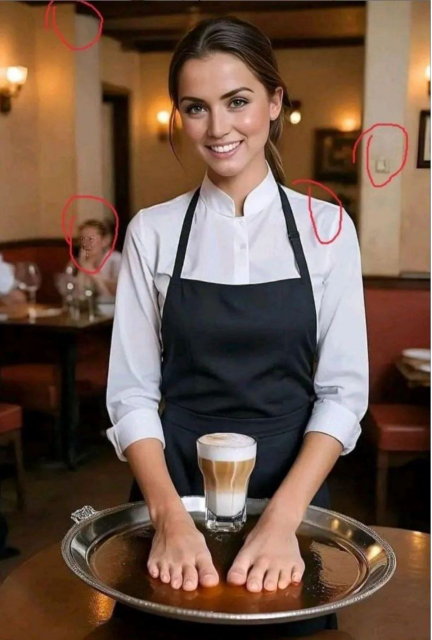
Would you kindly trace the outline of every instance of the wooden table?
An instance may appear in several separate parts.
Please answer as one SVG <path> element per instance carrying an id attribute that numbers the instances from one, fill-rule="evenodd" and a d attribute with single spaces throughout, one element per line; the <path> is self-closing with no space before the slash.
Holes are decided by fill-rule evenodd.
<path id="1" fill-rule="evenodd" d="M 422 387 L 430 387 L 430 372 L 425 372 L 414 368 L 410 366 L 406 362 L 406 361 L 401 358 L 396 361 L 396 366 L 398 370 L 404 378 L 409 388 Z"/>
<path id="2" fill-rule="evenodd" d="M 22 339 L 36 341 L 43 337 L 48 339 L 55 347 L 59 356 L 61 371 L 61 385 L 60 432 L 62 456 L 63 462 L 70 468 L 75 468 L 78 460 L 77 441 L 77 430 L 79 422 L 79 407 L 76 386 L 76 370 L 77 344 L 80 337 L 112 326 L 113 318 L 106 316 L 96 316 L 94 320 L 90 321 L 87 314 L 82 314 L 80 320 L 73 320 L 65 314 L 51 317 L 38 318 L 32 323 L 28 318 L 22 319 L 9 319 L 0 321 L 0 344 L 14 344 L 19 345 Z"/>
<path id="3" fill-rule="evenodd" d="M 15 570 L 0 587 L 1 640 L 143 640 L 173 640 L 178 638 L 251 640 L 283 638 L 281 634 L 271 635 L 268 626 L 247 627 L 194 624 L 181 621 L 172 621 L 156 616 L 148 616 L 153 622 L 139 625 L 111 618 L 114 601 L 90 588 L 73 574 L 64 564 L 58 544 L 41 552 Z M 396 552 L 398 564 L 396 572 L 390 582 L 368 599 L 338 612 L 339 630 L 322 632 L 307 637 L 313 640 L 429 640 L 430 564 L 430 535 L 406 530 L 378 527 L 374 528 L 390 542 Z"/>

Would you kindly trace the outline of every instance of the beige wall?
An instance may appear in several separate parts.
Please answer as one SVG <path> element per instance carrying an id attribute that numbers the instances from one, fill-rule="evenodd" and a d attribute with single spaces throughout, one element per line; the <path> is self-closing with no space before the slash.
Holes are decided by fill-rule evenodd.
<path id="1" fill-rule="evenodd" d="M 32 135 L 33 128 L 38 137 L 38 152 L 37 157 L 39 194 L 40 192 L 39 226 L 36 233 L 32 235 L 25 233 L 23 228 L 19 229 L 19 237 L 62 237 L 61 212 L 69 197 L 77 192 L 76 157 L 75 146 L 76 122 L 75 113 L 76 101 L 75 56 L 68 48 L 63 45 L 53 33 L 43 28 L 44 22 L 45 6 L 31 9 L 30 14 L 34 16 L 36 37 L 36 45 L 35 58 L 37 65 L 34 76 L 38 89 L 38 116 L 37 128 L 30 122 L 25 135 Z M 75 37 L 75 20 L 72 6 L 61 7 L 61 29 L 68 41 L 73 42 Z M 21 95 L 15 102 L 12 113 L 21 108 L 21 104 L 27 101 L 27 84 Z M 20 217 L 28 215 L 28 211 L 23 207 L 18 213 Z M 75 211 L 73 206 L 70 213 Z"/>
<path id="2" fill-rule="evenodd" d="M 35 53 L 36 45 L 36 31 L 35 16 L 25 5 L 6 2 L 0 2 L 1 41 L 0 46 L 0 66 L 21 65 L 28 67 L 28 81 L 22 96 L 13 106 L 13 111 L 6 116 L 0 113 L 0 138 L 1 142 L 0 167 L 0 239 L 9 239 L 36 236 L 40 233 L 40 199 L 38 165 L 39 140 L 37 127 L 38 117 L 38 94 Z"/>
<path id="3" fill-rule="evenodd" d="M 118 89 L 125 89 L 129 92 L 130 100 L 130 110 L 129 114 L 130 124 L 131 206 L 134 213 L 140 209 L 143 195 L 141 188 L 140 133 L 142 128 L 141 117 L 146 97 L 140 88 L 141 77 L 140 72 L 140 55 L 136 52 L 128 52 L 122 51 L 120 43 L 110 38 L 104 37 L 100 40 L 100 72 L 102 82 Z"/>
<path id="4" fill-rule="evenodd" d="M 407 164 L 403 171 L 401 204 L 402 222 L 400 230 L 400 250 L 399 267 L 402 272 L 430 271 L 430 169 L 416 169 L 419 121 L 420 110 L 430 110 L 430 97 L 427 93 L 427 82 L 425 76 L 425 67 L 430 64 L 430 5 L 428 1 L 411 2 L 411 19 L 408 82 L 405 105 L 405 126 L 409 135 L 409 152 Z"/>
<path id="5" fill-rule="evenodd" d="M 429 191 L 430 169 L 416 169 L 419 109 L 430 108 L 424 72 L 429 60 L 430 37 L 429 28 L 429 3 L 422 1 L 392 3 L 391 12 L 387 2 L 379 0 L 368 4 L 367 20 L 365 91 L 364 99 L 365 111 L 363 131 L 378 123 L 397 123 L 407 130 L 409 141 L 407 162 L 402 172 L 381 189 L 373 187 L 364 168 L 362 174 L 360 228 L 363 270 L 365 274 L 398 275 L 403 271 L 418 272 L 430 272 L 430 198 Z M 404 136 L 397 128 L 375 129 L 370 154 L 371 173 L 376 184 L 383 184 L 400 166 L 404 152 Z M 381 157 L 386 159 L 389 165 L 389 174 L 376 173 L 375 162 Z M 362 167 L 366 167 L 366 142 L 362 146 Z"/>

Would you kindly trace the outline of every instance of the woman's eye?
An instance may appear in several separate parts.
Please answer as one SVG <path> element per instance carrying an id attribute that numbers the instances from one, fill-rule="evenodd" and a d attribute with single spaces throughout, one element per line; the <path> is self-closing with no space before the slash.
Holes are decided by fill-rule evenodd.
<path id="1" fill-rule="evenodd" d="M 241 98 L 237 98 L 232 101 L 233 102 L 240 102 L 244 104 L 247 104 L 247 101 Z M 244 105 L 239 105 L 242 106 Z"/>
<path id="2" fill-rule="evenodd" d="M 192 110 L 199 108 L 203 108 L 202 105 L 192 105 L 190 106 L 189 106 L 186 112 L 189 114 L 189 113 L 193 114 L 200 113 Z M 236 98 L 232 100 L 230 104 L 237 103 L 239 103 L 237 102 L 243 103 L 238 106 L 243 106 L 243 105 L 248 103 L 248 101 L 244 99 L 240 98 Z M 239 107 L 235 107 L 235 108 L 239 108 Z"/>

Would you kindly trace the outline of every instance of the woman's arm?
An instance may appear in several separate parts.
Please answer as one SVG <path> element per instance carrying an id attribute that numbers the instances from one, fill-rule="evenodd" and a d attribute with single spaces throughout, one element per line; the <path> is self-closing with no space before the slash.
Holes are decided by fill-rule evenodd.
<path id="1" fill-rule="evenodd" d="M 155 438 L 146 438 L 135 442 L 128 446 L 124 453 L 135 477 L 148 506 L 152 522 L 157 524 L 160 520 L 176 513 L 184 513 L 185 509 L 169 475 L 161 441 Z"/>
<path id="2" fill-rule="evenodd" d="M 161 373 L 161 351 L 160 330 L 161 320 L 153 274 L 147 262 L 143 231 L 140 227 L 142 212 L 128 226 L 119 278 L 108 374 L 107 397 L 107 408 L 113 425 L 107 432 L 107 436 L 114 446 L 120 460 L 128 461 L 150 511 L 151 518 L 156 530 L 147 566 L 152 576 L 168 583 L 174 588 L 195 589 L 199 581 L 202 586 L 214 586 L 219 580 L 203 535 L 196 527 L 192 518 L 185 508 L 169 474 L 164 455 L 165 442 L 159 413 Z"/>
<path id="3" fill-rule="evenodd" d="M 284 512 L 286 517 L 299 525 L 307 507 L 339 457 L 352 451 L 361 432 L 360 421 L 365 414 L 368 404 L 369 374 L 367 336 L 360 250 L 354 223 L 344 210 L 341 234 L 332 244 L 328 271 L 318 321 L 319 332 L 318 341 L 318 361 L 314 379 L 316 398 L 311 417 L 307 426 L 302 450 L 284 482 L 274 496 L 270 510 L 277 512 L 278 518 Z"/>
<path id="4" fill-rule="evenodd" d="M 229 579 L 238 584 L 245 584 L 252 590 L 284 588 L 291 582 L 300 581 L 304 571 L 304 563 L 301 558 L 295 533 L 309 504 L 325 480 L 340 455 L 348 453 L 353 449 L 360 433 L 360 421 L 366 412 L 368 401 L 368 359 L 365 311 L 360 252 L 354 224 L 344 210 L 342 232 L 332 245 L 327 276 L 318 321 L 318 361 L 314 379 L 316 399 L 299 454 L 283 482 L 275 493 L 230 570 Z"/>

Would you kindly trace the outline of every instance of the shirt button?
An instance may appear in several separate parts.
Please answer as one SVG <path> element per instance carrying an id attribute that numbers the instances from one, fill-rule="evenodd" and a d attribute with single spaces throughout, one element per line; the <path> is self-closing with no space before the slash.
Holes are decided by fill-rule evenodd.
<path id="1" fill-rule="evenodd" d="M 243 242 L 240 246 L 241 251 L 242 250 L 245 250 L 246 248 L 246 244 L 244 243 Z"/>

